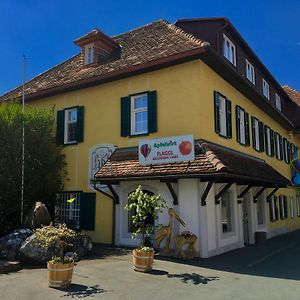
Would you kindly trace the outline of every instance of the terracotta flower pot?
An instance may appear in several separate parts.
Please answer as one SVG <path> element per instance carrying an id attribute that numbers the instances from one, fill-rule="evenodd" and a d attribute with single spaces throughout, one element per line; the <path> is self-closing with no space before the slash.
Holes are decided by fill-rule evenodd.
<path id="1" fill-rule="evenodd" d="M 48 270 L 48 283 L 49 287 L 61 288 L 65 288 L 69 286 L 71 284 L 74 265 L 74 262 L 66 264 L 48 262 L 47 266 Z"/>
<path id="2" fill-rule="evenodd" d="M 133 252 L 133 261 L 134 269 L 135 271 L 144 272 L 148 272 L 152 270 L 154 257 L 154 251 L 145 252 L 140 250 L 141 249 L 134 249 Z"/>

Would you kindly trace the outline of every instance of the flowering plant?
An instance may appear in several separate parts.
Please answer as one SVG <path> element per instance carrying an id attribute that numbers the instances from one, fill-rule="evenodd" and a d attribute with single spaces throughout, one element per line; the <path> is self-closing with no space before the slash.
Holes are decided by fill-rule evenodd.
<path id="1" fill-rule="evenodd" d="M 53 264 L 68 264 L 74 262 L 73 258 L 69 257 L 66 256 L 62 258 L 58 256 L 53 256 L 51 260 L 49 262 Z"/>

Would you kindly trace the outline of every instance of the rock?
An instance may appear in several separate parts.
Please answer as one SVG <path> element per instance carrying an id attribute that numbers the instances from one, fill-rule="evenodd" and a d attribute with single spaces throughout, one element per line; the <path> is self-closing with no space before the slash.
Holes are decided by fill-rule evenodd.
<path id="1" fill-rule="evenodd" d="M 30 229 L 18 229 L 7 235 L 1 238 L 0 239 L 0 258 L 5 259 L 14 260 L 19 259 L 20 251 L 21 244 L 33 233 Z"/>
<path id="2" fill-rule="evenodd" d="M 55 245 L 48 249 L 43 248 L 40 244 L 35 235 L 36 234 L 33 234 L 25 240 L 20 249 L 21 259 L 23 262 L 27 262 L 32 263 L 32 262 L 41 263 L 45 263 L 49 260 L 54 256 L 59 256 L 61 251 L 61 249 L 59 243 L 56 243 Z"/>
<path id="3" fill-rule="evenodd" d="M 89 253 L 92 249 L 92 242 L 90 237 L 85 234 L 81 234 L 81 233 L 77 235 L 73 243 L 72 251 L 78 254 L 79 257 L 81 258 Z"/>
<path id="4" fill-rule="evenodd" d="M 36 202 L 35 204 L 26 218 L 25 223 L 26 226 L 32 229 L 41 228 L 42 226 L 46 226 L 50 225 L 51 221 L 51 218 L 48 210 L 46 206 L 41 202 Z"/>

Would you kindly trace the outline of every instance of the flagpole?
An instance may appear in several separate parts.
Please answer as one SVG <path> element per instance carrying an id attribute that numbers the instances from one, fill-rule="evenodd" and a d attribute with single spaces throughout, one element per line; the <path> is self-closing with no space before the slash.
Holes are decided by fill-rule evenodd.
<path id="1" fill-rule="evenodd" d="M 22 89 L 22 165 L 21 184 L 21 225 L 23 224 L 24 218 L 24 177 L 25 173 L 24 173 L 25 153 L 25 119 L 24 121 L 25 115 L 24 117 L 25 109 L 25 90 L 26 70 L 26 58 L 24 54 L 22 57 L 23 61 L 22 62 L 22 82 L 23 80 Z"/>

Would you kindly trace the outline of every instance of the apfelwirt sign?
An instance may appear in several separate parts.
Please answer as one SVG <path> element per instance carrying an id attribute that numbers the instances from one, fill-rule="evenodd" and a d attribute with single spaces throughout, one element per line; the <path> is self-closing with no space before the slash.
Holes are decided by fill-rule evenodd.
<path id="1" fill-rule="evenodd" d="M 193 135 L 185 135 L 183 136 L 169 137 L 157 139 L 148 140 L 144 140 L 139 142 L 139 161 L 140 165 L 165 163 L 181 161 L 190 161 L 195 159 L 194 150 L 194 144 Z"/>

